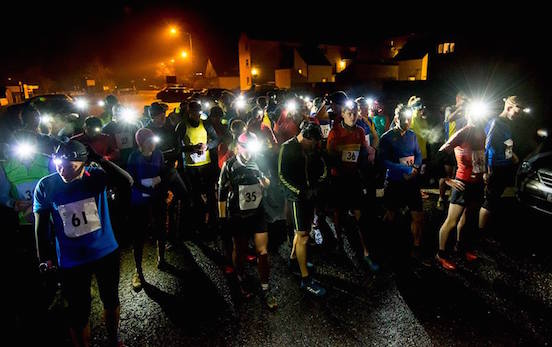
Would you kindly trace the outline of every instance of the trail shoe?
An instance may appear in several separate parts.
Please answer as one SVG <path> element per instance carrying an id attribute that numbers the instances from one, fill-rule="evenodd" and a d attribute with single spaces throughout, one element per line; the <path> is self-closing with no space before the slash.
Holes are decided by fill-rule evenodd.
<path id="1" fill-rule="evenodd" d="M 317 283 L 312 279 L 312 278 L 308 277 L 307 278 L 303 278 L 301 282 L 301 289 L 302 289 L 309 294 L 315 297 L 322 297 L 326 294 L 326 290 Z"/>
<path id="2" fill-rule="evenodd" d="M 277 309 L 278 305 L 275 297 L 270 289 L 264 290 L 265 289 L 261 290 L 262 294 L 262 299 L 266 306 L 269 310 L 273 310 Z"/>
<path id="3" fill-rule="evenodd" d="M 456 270 L 456 266 L 453 262 L 438 254 L 435 257 L 436 261 L 445 269 L 451 271 L 452 271 Z"/>
<path id="4" fill-rule="evenodd" d="M 132 285 L 133 289 L 135 292 L 139 292 L 142 288 L 142 278 L 144 277 L 137 272 L 135 272 L 132 278 Z"/>

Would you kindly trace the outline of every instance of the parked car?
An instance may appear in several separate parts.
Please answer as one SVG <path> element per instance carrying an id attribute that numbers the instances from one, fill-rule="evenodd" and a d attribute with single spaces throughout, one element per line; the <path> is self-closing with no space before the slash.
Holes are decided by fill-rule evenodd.
<path id="1" fill-rule="evenodd" d="M 192 90 L 186 87 L 182 86 L 171 86 L 164 88 L 158 93 L 157 92 L 156 98 L 161 100 L 162 102 L 171 103 L 177 103 L 183 101 L 193 94 Z"/>
<path id="2" fill-rule="evenodd" d="M 552 215 L 552 139 L 549 135 L 550 129 L 539 129 L 540 142 L 535 151 L 530 154 L 521 164 L 518 170 L 516 178 L 517 194 L 517 198 L 522 204 L 545 214 Z"/>

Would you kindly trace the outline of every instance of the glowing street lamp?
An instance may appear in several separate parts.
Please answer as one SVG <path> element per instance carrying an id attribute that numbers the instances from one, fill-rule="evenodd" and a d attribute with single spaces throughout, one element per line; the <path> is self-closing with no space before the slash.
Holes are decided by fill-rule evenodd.
<path id="1" fill-rule="evenodd" d="M 170 27 L 169 28 L 169 32 L 171 36 L 176 36 L 178 34 L 178 30 L 177 27 L 173 26 L 172 26 Z"/>
<path id="2" fill-rule="evenodd" d="M 256 77 L 259 73 L 259 70 L 256 68 L 252 68 L 251 72 L 252 76 Z"/>
<path id="3" fill-rule="evenodd" d="M 188 53 L 186 51 L 182 51 L 181 53 L 181 57 L 185 59 L 188 57 Z"/>

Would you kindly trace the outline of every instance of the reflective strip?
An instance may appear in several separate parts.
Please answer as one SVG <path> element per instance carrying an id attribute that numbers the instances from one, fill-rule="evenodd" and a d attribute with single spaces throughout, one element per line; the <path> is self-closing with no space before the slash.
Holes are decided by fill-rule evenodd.
<path id="1" fill-rule="evenodd" d="M 293 211 L 295 226 L 295 230 L 298 231 L 302 231 L 299 228 L 298 219 L 297 221 L 297 216 L 296 203 L 294 202 L 292 202 Z"/>

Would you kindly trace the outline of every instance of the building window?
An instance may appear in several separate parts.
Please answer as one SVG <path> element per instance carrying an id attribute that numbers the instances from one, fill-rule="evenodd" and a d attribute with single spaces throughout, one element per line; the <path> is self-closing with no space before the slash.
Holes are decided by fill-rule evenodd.
<path id="1" fill-rule="evenodd" d="M 453 53 L 455 50 L 455 43 L 453 42 L 446 42 L 444 43 L 440 43 L 438 46 L 438 54 L 446 54 Z"/>
<path id="2" fill-rule="evenodd" d="M 409 76 L 408 79 L 410 81 L 415 81 L 416 79 L 416 77 L 414 76 Z"/>
<path id="3" fill-rule="evenodd" d="M 326 77 L 325 79 L 324 77 L 322 80 L 323 83 L 326 83 L 327 81 Z"/>
<path id="4" fill-rule="evenodd" d="M 302 69 L 298 69 L 298 73 L 302 75 Z"/>
<path id="5" fill-rule="evenodd" d="M 249 61 L 247 58 L 245 62 L 246 67 L 249 67 Z"/>

